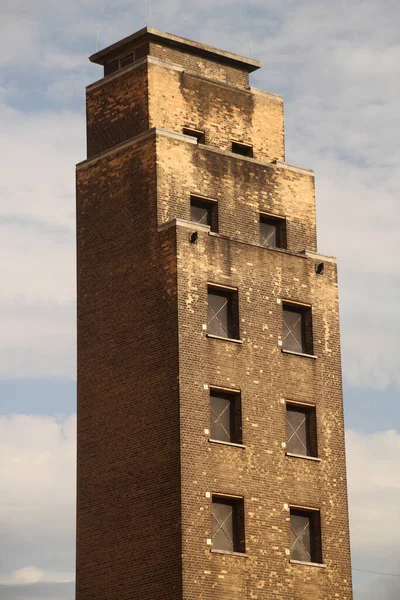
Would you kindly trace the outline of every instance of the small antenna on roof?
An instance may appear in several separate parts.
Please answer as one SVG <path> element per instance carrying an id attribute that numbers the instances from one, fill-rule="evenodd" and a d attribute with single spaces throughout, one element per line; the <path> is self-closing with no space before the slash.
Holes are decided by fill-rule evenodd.
<path id="1" fill-rule="evenodd" d="M 248 32 L 248 39 L 250 50 L 251 58 L 254 59 L 254 57 L 251 41 L 250 35 Z"/>
<path id="2" fill-rule="evenodd" d="M 99 48 L 99 42 L 100 30 L 97 31 L 96 47 L 96 52 L 98 52 Z"/>
<path id="3" fill-rule="evenodd" d="M 250 33 L 248 31 L 248 41 L 250 50 L 251 58 L 254 59 L 253 51 L 251 41 Z M 249 14 L 250 12 L 250 4 L 249 0 L 246 0 L 247 7 L 248 9 Z"/>

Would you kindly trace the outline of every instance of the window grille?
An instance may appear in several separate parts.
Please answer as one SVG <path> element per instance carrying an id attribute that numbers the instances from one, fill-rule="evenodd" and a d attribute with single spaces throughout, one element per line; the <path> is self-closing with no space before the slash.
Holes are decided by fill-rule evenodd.
<path id="1" fill-rule="evenodd" d="M 291 548 L 291 559 L 300 561 L 322 563 L 321 540 L 320 514 L 318 510 L 296 509 L 292 508 L 290 512 Z"/>
<path id="2" fill-rule="evenodd" d="M 211 439 L 216 440 L 233 443 L 242 443 L 241 408 L 241 404 L 240 393 L 223 391 L 212 387 L 210 390 L 210 410 L 211 432 Z"/>
<path id="3" fill-rule="evenodd" d="M 286 248 L 286 220 L 283 218 L 266 215 L 262 213 L 260 215 L 260 245 L 265 247 Z"/>
<path id="4" fill-rule="evenodd" d="M 315 407 L 286 403 L 287 430 L 287 441 L 286 446 L 287 452 L 300 455 L 317 457 L 316 414 Z"/>
<path id="5" fill-rule="evenodd" d="M 238 300 L 237 290 L 232 290 L 224 288 L 214 287 L 208 287 L 208 333 L 220 337 L 239 339 Z"/>
<path id="6" fill-rule="evenodd" d="M 283 349 L 299 353 L 308 354 L 312 354 L 313 350 L 312 330 L 311 311 L 311 307 L 307 306 L 287 303 L 283 303 Z"/>
<path id="7" fill-rule="evenodd" d="M 212 231 L 218 231 L 218 224 L 217 203 L 216 201 L 204 199 L 196 196 L 191 196 L 191 220 L 196 223 L 210 226 Z"/>
<path id="8" fill-rule="evenodd" d="M 214 495 L 212 499 L 212 513 L 213 517 L 212 538 L 213 548 L 216 549 L 231 552 L 245 552 L 244 525 L 244 507 L 243 498 L 235 498 L 219 496 Z"/>

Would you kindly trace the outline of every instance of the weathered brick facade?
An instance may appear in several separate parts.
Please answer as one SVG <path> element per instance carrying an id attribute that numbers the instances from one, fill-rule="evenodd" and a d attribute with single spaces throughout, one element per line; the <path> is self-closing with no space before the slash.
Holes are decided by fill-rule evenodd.
<path id="1" fill-rule="evenodd" d="M 87 87 L 88 159 L 77 166 L 78 264 L 78 497 L 77 600 L 352 600 L 342 401 L 336 261 L 317 254 L 313 172 L 284 163 L 283 105 L 280 97 L 249 88 L 248 76 L 260 63 L 147 28 L 91 58 L 102 65 L 146 45 L 148 55 Z M 245 553 L 219 552 L 212 547 L 212 493 L 239 496 L 244 499 Z M 241 391 L 243 445 L 210 442 L 210 385 Z M 322 564 L 295 563 L 290 556 L 290 506 L 321 510 Z M 207 283 L 229 286 L 238 290 L 240 340 L 217 339 L 207 336 Z M 286 455 L 286 400 L 316 405 L 318 459 Z M 286 300 L 312 306 L 313 356 L 282 352 L 282 304 Z M 286 218 L 287 248 L 268 248 L 260 246 L 259 211 Z M 190 221 L 190 195 L 209 197 L 218 203 L 218 233 Z M 230 151 L 233 140 L 253 145 L 254 158 L 242 157 Z M 182 133 L 184 127 L 205 131 L 205 145 Z M 315 273 L 318 263 L 325 263 L 322 274 Z M 195 244 L 188 238 L 197 231 Z"/>

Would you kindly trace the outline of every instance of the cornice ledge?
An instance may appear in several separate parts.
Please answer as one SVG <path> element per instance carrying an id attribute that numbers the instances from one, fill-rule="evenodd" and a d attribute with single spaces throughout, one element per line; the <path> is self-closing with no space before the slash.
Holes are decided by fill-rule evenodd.
<path id="1" fill-rule="evenodd" d="M 299 173 L 300 174 L 305 174 L 310 176 L 315 177 L 314 171 L 311 169 L 309 169 L 295 165 L 292 165 L 288 163 L 276 160 L 272 162 L 272 164 L 279 168 L 290 170 L 290 171 Z"/>
<path id="2" fill-rule="evenodd" d="M 326 255 L 320 254 L 320 253 L 308 250 L 304 250 L 302 253 L 308 258 L 332 263 L 336 263 L 337 262 L 337 258 L 333 256 Z"/>
<path id="3" fill-rule="evenodd" d="M 187 229 L 194 230 L 198 230 L 198 229 L 202 230 L 206 233 L 210 231 L 210 226 L 197 223 L 179 218 L 173 218 L 167 222 L 163 223 L 157 227 L 157 231 L 161 231 L 175 227 L 179 227 L 177 226 L 183 227 Z"/>
<path id="4" fill-rule="evenodd" d="M 262 96 L 271 98 L 275 100 L 279 100 L 283 103 L 283 98 L 281 95 L 270 92 L 253 87 L 250 87 L 249 89 L 251 93 Z"/>

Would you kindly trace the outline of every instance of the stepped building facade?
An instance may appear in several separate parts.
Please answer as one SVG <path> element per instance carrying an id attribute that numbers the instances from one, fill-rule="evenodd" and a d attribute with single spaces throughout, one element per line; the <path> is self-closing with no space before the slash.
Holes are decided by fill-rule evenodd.
<path id="1" fill-rule="evenodd" d="M 147 27 L 90 57 L 104 68 L 104 77 L 87 87 L 87 160 L 77 165 L 78 314 L 78 463 L 77 600 L 352 600 L 346 481 L 336 261 L 317 252 L 314 173 L 285 162 L 283 108 L 282 97 L 249 86 L 249 74 L 262 66 L 256 61 Z"/>

